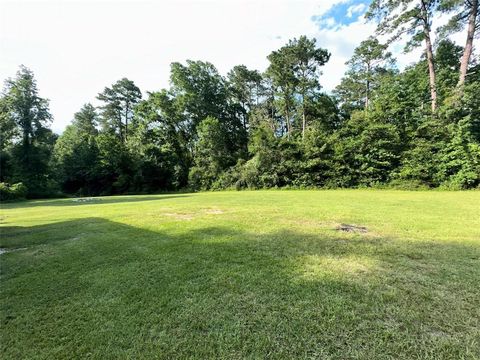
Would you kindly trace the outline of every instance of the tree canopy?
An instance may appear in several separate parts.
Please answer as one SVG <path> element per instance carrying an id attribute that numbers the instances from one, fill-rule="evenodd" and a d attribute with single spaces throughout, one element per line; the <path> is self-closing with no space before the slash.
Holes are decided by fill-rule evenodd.
<path id="1" fill-rule="evenodd" d="M 438 187 L 453 189 L 478 188 L 480 184 L 480 68 L 474 52 L 474 40 L 478 35 L 478 1 L 437 0 L 373 0 L 366 17 L 377 22 L 377 35 L 387 35 L 385 44 L 376 37 L 367 38 L 358 45 L 347 64 L 347 71 L 331 95 L 323 90 L 321 83 L 321 69 L 331 58 L 330 51 L 317 46 L 316 40 L 303 36 L 293 39 L 268 55 L 268 66 L 264 73 L 243 65 L 234 66 L 224 77 L 210 62 L 188 60 L 170 64 L 170 87 L 143 94 L 132 80 L 124 78 L 105 88 L 97 97 L 99 107 L 87 103 L 74 115 L 71 123 L 59 137 L 49 129 L 51 118 L 48 100 L 40 97 L 32 71 L 22 65 L 14 78 L 6 80 L 0 99 L 1 161 L 1 181 L 12 184 L 23 182 L 30 198 L 63 194 L 89 195 L 198 189 L 286 187 L 337 187 L 388 186 L 405 188 Z M 424 45 L 424 54 L 414 63 L 399 71 L 389 47 L 401 37 L 407 37 L 409 48 Z M 440 28 L 438 40 L 433 44 L 431 34 L 437 14 L 449 13 L 450 22 Z M 460 31 L 466 34 L 465 46 L 454 44 L 447 36 Z"/>

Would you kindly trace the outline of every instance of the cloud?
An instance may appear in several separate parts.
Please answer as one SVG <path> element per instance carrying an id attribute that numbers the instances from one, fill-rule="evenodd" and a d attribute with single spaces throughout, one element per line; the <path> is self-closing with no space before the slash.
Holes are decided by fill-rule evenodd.
<path id="1" fill-rule="evenodd" d="M 356 14 L 362 14 L 366 11 L 367 7 L 367 5 L 363 3 L 358 3 L 360 4 L 352 5 L 347 9 L 347 14 L 345 15 L 349 18 L 351 18 Z"/>
<path id="2" fill-rule="evenodd" d="M 345 63 L 349 60 L 353 53 L 353 51 L 360 43 L 371 35 L 375 29 L 375 25 L 371 23 L 367 23 L 360 17 L 358 20 L 347 25 L 340 25 L 333 30 L 326 28 L 320 28 L 315 35 L 318 44 L 331 52 L 331 61 L 325 65 L 321 79 L 321 83 L 327 92 L 333 90 L 345 73 L 346 67 Z"/>
<path id="3" fill-rule="evenodd" d="M 370 0 L 341 0 L 336 2 L 329 8 L 325 12 L 315 15 L 311 18 L 317 25 L 321 29 L 325 28 L 330 29 L 336 29 L 340 26 L 345 25 L 349 25 L 354 22 L 355 22 L 364 14 L 368 7 Z"/>

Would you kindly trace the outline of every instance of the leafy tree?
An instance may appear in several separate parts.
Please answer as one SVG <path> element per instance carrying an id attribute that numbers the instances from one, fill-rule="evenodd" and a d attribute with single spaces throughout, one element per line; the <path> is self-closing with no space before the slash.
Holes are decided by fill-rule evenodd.
<path id="1" fill-rule="evenodd" d="M 354 112 L 352 117 L 344 127 L 332 137 L 334 156 L 334 165 L 333 172 L 334 176 L 329 180 L 330 186 L 352 187 L 350 186 L 364 185 L 371 186 L 380 183 L 389 182 L 391 174 L 399 165 L 399 158 L 400 138 L 397 130 L 395 126 L 391 124 L 387 124 L 377 123 L 368 118 L 364 112 Z"/>
<path id="2" fill-rule="evenodd" d="M 7 79 L 5 85 L 0 102 L 2 113 L 0 117 L 2 128 L 6 130 L 2 136 L 2 146 L 10 149 L 7 156 L 9 163 L 2 171 L 9 170 L 10 172 L 1 176 L 11 182 L 22 182 L 28 187 L 28 196 L 46 196 L 54 186 L 49 179 L 49 169 L 48 165 L 52 148 L 55 138 L 48 126 L 52 118 L 49 112 L 48 100 L 41 98 L 38 94 L 37 84 L 33 72 L 24 66 L 21 66 L 14 79 Z M 2 148 L 4 154 L 6 149 Z M 2 158 L 6 157 L 2 153 Z"/>
<path id="3" fill-rule="evenodd" d="M 83 195 L 96 195 L 100 193 L 98 167 L 98 154 L 99 152 L 96 140 L 99 131 L 96 128 L 98 116 L 94 107 L 90 104 L 85 104 L 79 112 L 75 113 L 73 122 L 65 130 L 56 143 L 53 152 L 53 159 L 56 171 L 56 176 L 60 183 L 63 191 L 70 193 L 77 193 Z"/>
<path id="4" fill-rule="evenodd" d="M 437 0 L 373 0 L 366 15 L 368 19 L 375 19 L 380 20 L 377 29 L 377 33 L 381 35 L 391 35 L 390 43 L 400 38 L 405 34 L 411 35 L 405 50 L 408 51 L 413 48 L 420 46 L 421 42 L 425 41 L 425 51 L 429 73 L 429 80 L 431 99 L 431 108 L 434 113 L 437 108 L 436 77 L 433 50 L 431 39 L 431 24 Z"/>
<path id="5" fill-rule="evenodd" d="M 82 135 L 86 135 L 95 136 L 98 132 L 97 128 L 98 124 L 98 115 L 96 110 L 94 106 L 88 103 L 82 107 L 80 111 L 74 114 L 73 124 L 78 130 Z"/>
<path id="6" fill-rule="evenodd" d="M 272 87 L 274 91 L 275 103 L 283 114 L 286 133 L 288 139 L 292 132 L 292 113 L 295 107 L 295 95 L 298 85 L 298 80 L 295 74 L 295 59 L 292 53 L 291 48 L 287 45 L 276 51 L 274 51 L 267 57 L 270 63 L 266 73 L 271 80 Z M 283 132 L 283 125 L 282 127 L 282 134 Z"/>
<path id="7" fill-rule="evenodd" d="M 22 65 L 16 75 L 14 79 L 8 78 L 5 83 L 5 88 L 2 95 L 2 102 L 4 113 L 3 117 L 17 128 L 20 134 L 22 145 L 26 147 L 31 145 L 44 134 L 46 129 L 52 118 L 51 114 L 49 113 L 48 100 L 42 98 L 38 96 L 38 91 L 36 82 L 33 72 L 26 67 Z"/>
<path id="8" fill-rule="evenodd" d="M 263 90 L 262 81 L 262 76 L 257 70 L 249 70 L 245 65 L 237 65 L 228 74 L 228 84 L 233 103 L 238 106 L 239 112 L 244 129 L 248 130 L 248 115 L 258 103 Z"/>
<path id="9" fill-rule="evenodd" d="M 333 136 L 325 132 L 323 127 L 319 126 L 314 126 L 307 131 L 303 147 L 304 156 L 303 163 L 303 181 L 305 185 L 310 186 L 321 187 L 326 186 L 331 183 L 331 179 L 334 175 L 334 149 Z"/>
<path id="10" fill-rule="evenodd" d="M 436 176 L 439 182 L 441 181 L 443 185 L 449 188 L 458 190 L 476 187 L 480 184 L 480 144 L 475 142 L 473 138 L 471 123 L 468 118 L 460 120 L 457 124 L 450 125 L 451 139 L 439 153 L 438 170 Z"/>
<path id="11" fill-rule="evenodd" d="M 466 27 L 467 29 L 467 33 L 466 42 L 460 64 L 458 84 L 457 84 L 461 91 L 464 84 L 473 50 L 473 43 L 476 31 L 480 27 L 479 6 L 479 0 L 440 0 L 438 8 L 440 11 L 453 14 L 448 23 L 440 29 L 440 33 L 444 36 L 461 30 Z"/>
<path id="12" fill-rule="evenodd" d="M 190 169 L 189 182 L 193 187 L 200 189 L 210 189 L 214 182 L 218 178 L 222 171 L 226 169 L 229 164 L 231 164 L 231 160 L 225 140 L 225 135 L 219 120 L 212 117 L 207 117 L 198 125 L 198 139 L 195 146 L 194 155 L 194 166 Z"/>
<path id="13" fill-rule="evenodd" d="M 183 65 L 179 63 L 172 63 L 170 80 L 172 85 L 171 90 L 176 102 L 176 105 L 190 126 L 189 132 L 194 133 L 197 125 L 207 117 L 210 116 L 219 119 L 224 118 L 226 111 L 227 89 L 225 81 L 213 64 L 207 62 L 187 60 L 187 65 Z"/>
<path id="14" fill-rule="evenodd" d="M 388 45 L 382 44 L 375 38 L 371 38 L 362 41 L 360 45 L 355 49 L 352 57 L 346 64 L 348 67 L 347 76 L 343 78 L 335 92 L 339 97 L 343 106 L 353 104 L 355 109 L 363 108 L 368 109 L 372 91 L 379 87 L 380 78 L 389 72 L 393 67 L 394 61 L 390 52 L 387 52 Z"/>
<path id="15" fill-rule="evenodd" d="M 394 176 L 395 178 L 408 181 L 418 181 L 430 187 L 440 186 L 441 181 L 438 176 L 439 163 L 440 159 L 438 155 L 442 150 L 448 140 L 448 131 L 438 119 L 426 118 L 416 129 L 414 135 L 408 145 L 408 149 L 402 154 L 401 165 Z"/>
<path id="16" fill-rule="evenodd" d="M 135 187 L 136 183 L 135 174 L 138 173 L 138 164 L 127 147 L 118 136 L 110 132 L 102 132 L 96 138 L 96 142 L 98 149 L 98 167 L 96 171 L 99 180 L 97 180 L 101 195 L 120 194 L 129 191 L 138 191 L 139 189 Z"/>
<path id="17" fill-rule="evenodd" d="M 127 142 L 129 131 L 129 124 L 133 122 L 134 107 L 140 100 L 142 96 L 140 89 L 136 86 L 134 82 L 126 78 L 123 78 L 115 83 L 110 87 L 106 87 L 102 93 L 98 94 L 97 99 L 103 102 L 105 104 L 99 108 L 101 108 L 101 122 L 104 128 L 105 129 L 109 129 L 118 135 L 123 143 Z"/>
<path id="18" fill-rule="evenodd" d="M 181 117 L 176 110 L 174 101 L 168 91 L 164 90 L 159 92 L 149 93 L 148 99 L 143 101 L 137 106 L 136 111 L 138 126 L 129 145 L 139 159 L 143 188 L 148 191 L 166 189 L 172 190 L 186 186 L 189 166 L 191 161 L 187 147 L 186 134 Z"/>
<path id="19" fill-rule="evenodd" d="M 319 81 L 319 77 L 320 73 L 319 68 L 327 63 L 330 57 L 330 53 L 324 49 L 316 47 L 316 39 L 309 39 L 305 36 L 302 36 L 298 39 L 293 39 L 287 44 L 287 48 L 290 48 L 294 63 L 294 75 L 298 83 L 298 93 L 301 99 L 302 129 L 302 140 L 304 137 L 307 124 L 307 112 L 308 106 L 312 99 L 317 95 L 321 88 Z"/>
<path id="20" fill-rule="evenodd" d="M 436 66 L 438 82 L 437 90 L 439 98 L 444 101 L 453 94 L 457 95 L 455 89 L 458 82 L 458 73 L 460 65 L 459 59 L 461 58 L 463 49 L 450 40 L 446 39 L 439 42 L 436 48 L 435 56 L 436 60 Z"/>

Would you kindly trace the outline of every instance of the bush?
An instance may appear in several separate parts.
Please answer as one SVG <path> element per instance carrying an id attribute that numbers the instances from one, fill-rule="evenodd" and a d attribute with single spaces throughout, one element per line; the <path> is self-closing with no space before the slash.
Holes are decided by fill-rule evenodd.
<path id="1" fill-rule="evenodd" d="M 18 200 L 25 199 L 26 196 L 28 191 L 27 187 L 22 183 L 18 183 L 10 185 L 10 184 L 1 182 L 3 183 L 0 183 L 0 201 L 5 201 Z"/>
<path id="2" fill-rule="evenodd" d="M 420 181 L 422 180 L 410 179 L 394 179 L 387 184 L 386 187 L 398 190 L 427 190 L 430 188 L 427 183 Z"/>
<path id="3" fill-rule="evenodd" d="M 449 190 L 464 190 L 474 188 L 480 185 L 480 177 L 478 173 L 474 171 L 470 171 L 462 169 L 457 174 L 453 175 L 446 181 L 440 185 L 440 189 Z"/>

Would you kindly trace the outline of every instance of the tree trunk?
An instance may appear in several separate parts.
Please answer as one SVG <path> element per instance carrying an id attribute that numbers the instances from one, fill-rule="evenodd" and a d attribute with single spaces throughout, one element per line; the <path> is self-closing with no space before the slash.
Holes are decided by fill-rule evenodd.
<path id="1" fill-rule="evenodd" d="M 286 105 L 286 121 L 287 135 L 287 139 L 291 138 L 290 137 L 290 117 L 289 112 L 288 105 Z"/>
<path id="2" fill-rule="evenodd" d="M 471 0 L 471 8 L 468 20 L 467 37 L 466 43 L 461 61 L 459 79 L 457 87 L 462 91 L 463 85 L 464 85 L 470 59 L 472 53 L 473 45 L 474 33 L 475 35 L 476 20 L 478 13 L 478 0 Z"/>
<path id="3" fill-rule="evenodd" d="M 304 107 L 304 105 L 302 105 L 303 109 L 302 110 L 302 140 L 303 140 L 305 136 L 306 122 L 306 117 Z"/>
<path id="4" fill-rule="evenodd" d="M 431 105 L 432 113 L 435 113 L 437 108 L 436 77 L 434 63 L 434 59 L 431 40 L 430 35 L 430 27 L 428 19 L 428 12 L 426 6 L 425 1 L 421 1 L 422 14 L 423 26 L 423 30 L 425 38 L 425 43 L 426 45 L 425 50 L 427 57 L 428 66 L 429 72 L 429 78 L 431 97 Z"/>
<path id="5" fill-rule="evenodd" d="M 125 133 L 124 142 L 126 142 L 128 138 L 128 118 L 129 108 L 127 103 L 126 107 L 125 118 Z"/>
<path id="6" fill-rule="evenodd" d="M 302 87 L 301 85 L 302 97 L 302 141 L 304 140 L 306 127 L 306 122 L 305 103 L 306 90 L 305 87 L 306 77 L 306 72 L 305 67 L 306 69 L 307 64 L 302 64 L 303 69 L 302 72 Z"/>
<path id="7" fill-rule="evenodd" d="M 365 107 L 365 111 L 369 110 L 368 109 L 369 103 L 369 99 L 370 81 L 370 65 L 368 62 L 367 67 L 367 73 L 366 86 L 366 90 Z"/>
<path id="8" fill-rule="evenodd" d="M 305 90 L 303 90 L 302 101 L 302 140 L 304 140 L 306 127 L 306 122 L 305 105 Z"/>

